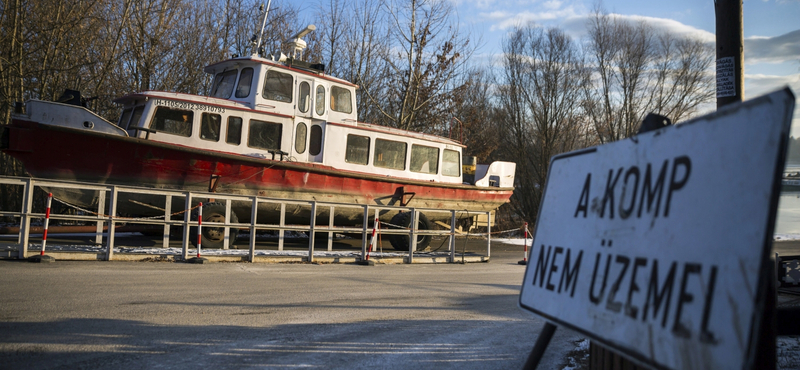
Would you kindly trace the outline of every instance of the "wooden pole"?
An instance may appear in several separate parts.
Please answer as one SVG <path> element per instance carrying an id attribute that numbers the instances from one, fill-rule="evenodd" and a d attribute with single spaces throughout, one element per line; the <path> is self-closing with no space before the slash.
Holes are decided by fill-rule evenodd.
<path id="1" fill-rule="evenodd" d="M 743 27 L 742 0 L 715 0 L 716 26 L 716 85 L 717 109 L 728 104 L 744 101 L 743 70 Z"/>

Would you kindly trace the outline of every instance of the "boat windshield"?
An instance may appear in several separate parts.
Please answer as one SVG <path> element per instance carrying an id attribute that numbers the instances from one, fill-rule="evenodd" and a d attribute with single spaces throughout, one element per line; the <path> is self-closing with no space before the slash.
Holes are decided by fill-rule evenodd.
<path id="1" fill-rule="evenodd" d="M 217 98 L 222 98 L 226 99 L 230 98 L 233 91 L 238 70 L 234 69 L 217 74 L 215 77 L 210 96 Z"/>
<path id="2" fill-rule="evenodd" d="M 352 113 L 352 107 L 350 91 L 346 89 L 334 85 L 331 89 L 331 108 L 333 111 L 345 113 Z"/>
<path id="3" fill-rule="evenodd" d="M 236 90 L 235 96 L 238 98 L 245 98 L 249 96 L 251 89 L 252 79 L 254 71 L 253 68 L 243 68 L 242 70 Z"/>
<path id="4" fill-rule="evenodd" d="M 458 151 L 446 149 L 443 151 L 442 162 L 442 175 L 446 176 L 457 177 L 461 176 L 460 169 L 461 171 L 460 159 L 460 155 Z"/>
<path id="5" fill-rule="evenodd" d="M 190 137 L 192 133 L 193 111 L 172 109 L 167 107 L 162 106 L 157 108 L 156 112 L 153 117 L 150 128 L 160 132 L 187 137 Z"/>
<path id="6" fill-rule="evenodd" d="M 429 174 L 437 174 L 438 170 L 438 164 L 439 152 L 438 148 L 412 144 L 410 170 L 413 172 Z"/>
<path id="7" fill-rule="evenodd" d="M 292 75 L 271 70 L 267 72 L 267 74 L 262 95 L 266 99 L 290 103 L 292 102 L 293 80 Z"/>

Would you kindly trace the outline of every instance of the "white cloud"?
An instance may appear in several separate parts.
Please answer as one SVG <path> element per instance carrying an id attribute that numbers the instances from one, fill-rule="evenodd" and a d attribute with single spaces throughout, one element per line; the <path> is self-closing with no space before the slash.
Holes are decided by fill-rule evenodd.
<path id="1" fill-rule="evenodd" d="M 530 22 L 535 22 L 540 24 L 544 24 L 548 22 L 562 19 L 575 17 L 577 14 L 573 7 L 569 6 L 562 9 L 549 9 L 545 11 L 536 11 L 506 12 L 498 11 L 487 13 L 481 15 L 496 22 L 489 29 L 493 31 L 510 29 L 516 26 L 526 24 Z"/>
<path id="2" fill-rule="evenodd" d="M 544 25 L 556 25 L 574 38 L 580 38 L 586 34 L 586 24 L 591 14 L 573 6 L 567 6 L 560 9 L 547 9 L 540 11 L 509 12 L 499 11 L 483 13 L 482 17 L 494 21 L 491 27 L 491 31 L 509 29 L 532 21 Z M 679 36 L 692 37 L 707 42 L 714 42 L 716 37 L 713 33 L 689 26 L 672 19 L 650 17 L 635 15 L 609 14 L 618 21 L 633 23 L 644 22 L 658 31 L 666 31 Z"/>
<path id="3" fill-rule="evenodd" d="M 680 36 L 695 38 L 705 42 L 715 42 L 715 34 L 684 24 L 672 19 L 661 18 L 633 15 L 629 15 L 611 14 L 616 20 L 627 21 L 633 23 L 644 22 L 658 31 L 665 31 Z"/>
<path id="4" fill-rule="evenodd" d="M 800 62 L 800 29 L 779 36 L 771 37 L 763 37 L 759 36 L 749 37 L 744 40 L 745 64 L 763 63 L 780 63 L 790 61 Z"/>
<path id="5" fill-rule="evenodd" d="M 554 0 L 551 0 L 543 2 L 544 8 L 552 10 L 557 10 L 561 7 L 562 3 L 562 1 Z"/>
<path id="6" fill-rule="evenodd" d="M 800 75 L 788 75 L 784 76 L 778 75 L 752 74 L 745 74 L 745 96 L 747 99 L 768 93 L 789 85 L 797 96 L 800 92 Z"/>
<path id="7" fill-rule="evenodd" d="M 792 123 L 791 135 L 795 137 L 800 137 L 800 74 L 784 76 L 757 74 L 745 74 L 745 99 L 751 99 L 769 93 L 787 86 L 791 89 L 797 98 Z"/>

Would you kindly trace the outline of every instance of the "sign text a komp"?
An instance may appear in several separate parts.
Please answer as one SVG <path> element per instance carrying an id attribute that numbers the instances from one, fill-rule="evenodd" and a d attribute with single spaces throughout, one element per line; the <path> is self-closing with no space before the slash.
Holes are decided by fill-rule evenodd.
<path id="1" fill-rule="evenodd" d="M 786 89 L 723 109 L 698 119 L 606 145 L 553 157 L 520 297 L 520 306 L 559 324 L 569 326 L 649 367 L 678 369 L 750 369 L 764 300 L 764 267 L 769 258 L 785 150 L 794 104 L 792 92 Z"/>

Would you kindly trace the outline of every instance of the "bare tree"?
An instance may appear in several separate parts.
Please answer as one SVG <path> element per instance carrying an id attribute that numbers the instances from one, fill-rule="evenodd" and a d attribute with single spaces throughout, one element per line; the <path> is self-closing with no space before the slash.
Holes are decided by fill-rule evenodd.
<path id="1" fill-rule="evenodd" d="M 346 16 L 346 9 L 347 5 L 344 0 L 328 0 L 321 4 L 317 11 L 317 17 L 321 22 L 322 26 L 318 32 L 321 34 L 320 41 L 322 52 L 322 58 L 327 64 L 326 68 L 328 73 L 332 75 L 337 76 L 347 68 L 345 56 L 347 53 L 343 46 L 343 39 L 353 33 L 353 24 L 349 17 Z"/>
<path id="2" fill-rule="evenodd" d="M 699 40 L 681 38 L 665 32 L 657 32 L 642 22 L 630 24 L 597 8 L 587 24 L 589 34 L 585 49 L 593 68 L 593 83 L 585 85 L 583 105 L 600 142 L 609 142 L 635 135 L 644 116 L 650 112 L 660 113 L 675 121 L 686 118 L 697 111 L 698 106 L 713 99 L 713 82 L 709 69 L 713 60 L 713 52 Z"/>
<path id="3" fill-rule="evenodd" d="M 635 134 L 643 117 L 641 113 L 643 103 L 646 99 L 644 85 L 646 69 L 652 58 L 652 30 L 642 22 L 632 25 L 619 21 L 598 9 L 590 19 L 588 26 L 589 38 L 587 48 L 587 52 L 595 66 L 594 83 L 585 85 L 585 94 L 584 107 L 594 126 L 598 139 L 602 142 L 615 141 Z"/>
<path id="4" fill-rule="evenodd" d="M 458 73 L 463 73 L 466 62 L 474 50 L 469 44 L 469 39 L 461 35 L 455 25 L 453 7 L 445 0 L 412 0 L 407 2 L 391 1 L 386 3 L 385 7 L 388 17 L 388 27 L 392 40 L 391 49 L 381 56 L 386 66 L 385 79 L 378 85 L 366 90 L 367 95 L 373 105 L 380 111 L 384 124 L 408 130 L 427 131 L 441 129 L 436 126 L 441 124 L 447 116 L 449 92 L 455 87 L 451 84 Z"/>
<path id="5" fill-rule="evenodd" d="M 664 33 L 658 35 L 651 76 L 648 86 L 649 98 L 643 106 L 647 111 L 663 115 L 677 122 L 685 119 L 696 113 L 699 106 L 704 103 L 711 102 L 715 97 L 715 87 L 713 77 L 710 71 L 714 61 L 714 52 L 712 48 L 700 40 L 676 37 L 670 34 Z"/>
<path id="6" fill-rule="evenodd" d="M 453 116 L 447 133 L 441 133 L 457 140 L 462 140 L 465 147 L 464 155 L 476 156 L 479 160 L 488 161 L 495 153 L 500 145 L 500 139 L 498 135 L 495 120 L 495 108 L 493 102 L 494 84 L 487 70 L 476 67 L 464 76 L 464 81 L 455 81 L 459 87 L 451 91 L 453 104 L 452 108 Z"/>
<path id="7" fill-rule="evenodd" d="M 581 87 L 588 82 L 588 75 L 577 44 L 562 31 L 556 28 L 545 29 L 530 24 L 515 29 L 504 42 L 504 72 L 498 98 L 500 106 L 499 122 L 502 128 L 502 145 L 506 158 L 518 162 L 516 180 L 520 189 L 512 197 L 512 205 L 520 216 L 531 222 L 536 220 L 551 156 L 572 150 L 585 145 L 586 130 L 580 106 L 574 103 L 581 98 Z"/>

